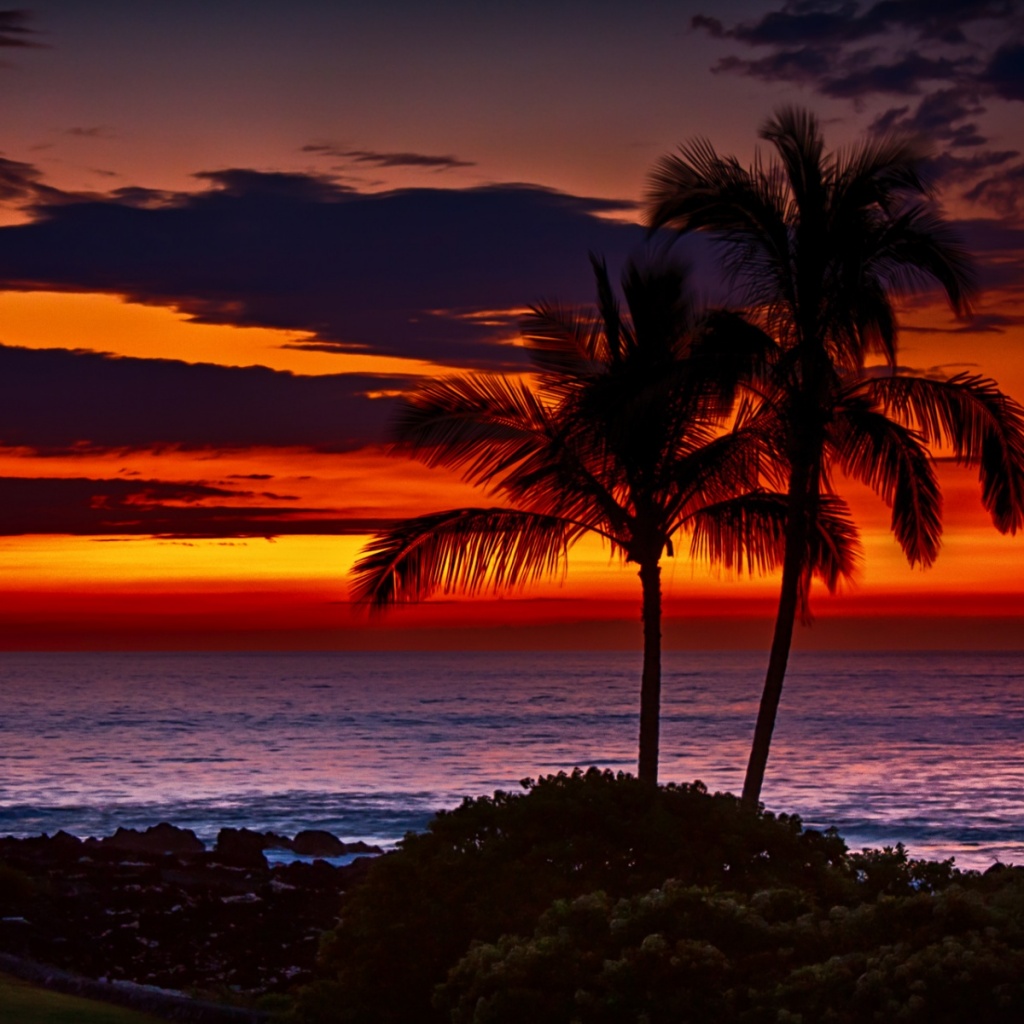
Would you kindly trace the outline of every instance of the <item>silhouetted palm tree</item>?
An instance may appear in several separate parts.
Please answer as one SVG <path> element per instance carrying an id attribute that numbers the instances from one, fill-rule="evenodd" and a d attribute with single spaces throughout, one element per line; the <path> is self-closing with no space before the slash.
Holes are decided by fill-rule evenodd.
<path id="1" fill-rule="evenodd" d="M 804 614 L 814 564 L 809 543 L 822 510 L 849 518 L 832 487 L 832 468 L 870 485 L 892 508 L 892 529 L 911 564 L 929 565 L 938 553 L 941 530 L 940 496 L 928 445 L 944 444 L 959 463 L 980 468 L 983 502 L 1001 532 L 1015 532 L 1024 522 L 1024 412 L 985 378 L 963 374 L 944 380 L 906 375 L 897 369 L 895 295 L 938 284 L 958 314 L 967 311 L 974 284 L 970 262 L 939 215 L 918 172 L 919 157 L 912 144 L 896 139 L 875 140 L 837 153 L 826 153 L 817 120 L 807 112 L 784 108 L 760 130 L 776 152 L 767 163 L 758 155 L 749 169 L 700 140 L 659 161 L 651 176 L 649 219 L 652 227 L 710 231 L 723 241 L 727 272 L 745 292 L 743 303 L 777 341 L 779 350 L 757 418 L 788 470 L 788 505 L 780 599 L 766 678 L 743 793 L 744 802 L 757 806 L 797 614 Z M 865 368 L 867 357 L 881 357 L 882 366 Z"/>
<path id="2" fill-rule="evenodd" d="M 534 367 L 532 387 L 526 379 L 492 375 L 454 376 L 427 383 L 408 399 L 397 427 L 397 450 L 433 465 L 452 467 L 507 502 L 501 507 L 463 508 L 409 519 L 376 536 L 354 569 L 354 598 L 379 606 L 421 598 L 436 590 L 508 588 L 564 572 L 567 549 L 585 533 L 600 535 L 622 559 L 637 564 L 642 588 L 643 656 L 638 775 L 649 782 L 658 780 L 661 618 L 660 561 L 681 531 L 693 532 L 695 551 L 729 566 L 758 570 L 773 566 L 781 552 L 784 504 L 778 495 L 757 490 L 760 438 L 736 422 L 724 428 L 740 383 L 772 347 L 764 334 L 726 311 L 697 316 L 686 294 L 684 272 L 668 266 L 644 270 L 632 264 L 622 278 L 629 315 L 621 314 L 603 264 L 593 260 L 599 295 L 598 314 L 567 310 L 551 302 L 535 306 L 522 329 Z M 842 536 L 830 538 L 829 544 L 849 543 Z"/>

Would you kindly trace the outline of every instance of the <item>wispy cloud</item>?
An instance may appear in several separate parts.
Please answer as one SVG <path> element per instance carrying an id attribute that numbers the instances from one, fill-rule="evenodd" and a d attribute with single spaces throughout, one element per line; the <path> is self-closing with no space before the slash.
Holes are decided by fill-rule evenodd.
<path id="1" fill-rule="evenodd" d="M 0 11 L 0 47 L 27 48 L 44 48 L 45 45 L 34 38 L 38 33 L 30 26 L 31 14 L 25 10 L 9 9 Z"/>
<path id="2" fill-rule="evenodd" d="M 182 483 L 151 479 L 39 478 L 0 478 L 0 536 L 36 534 L 61 534 L 83 536 L 152 536 L 170 538 L 212 538 L 265 537 L 302 534 L 340 534 L 365 532 L 380 524 L 341 510 L 278 504 L 292 499 L 228 488 L 201 481 Z"/>
<path id="3" fill-rule="evenodd" d="M 300 148 L 302 152 L 339 159 L 349 160 L 353 163 L 392 168 L 401 167 L 416 167 L 437 170 L 445 170 L 477 166 L 476 162 L 464 160 L 451 155 L 436 155 L 407 151 L 382 151 L 344 148 L 331 143 L 311 143 Z"/>

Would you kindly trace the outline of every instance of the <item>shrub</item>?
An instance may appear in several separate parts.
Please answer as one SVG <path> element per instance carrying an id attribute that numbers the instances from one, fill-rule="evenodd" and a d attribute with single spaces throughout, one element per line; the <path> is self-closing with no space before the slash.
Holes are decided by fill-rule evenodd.
<path id="1" fill-rule="evenodd" d="M 529 935 L 551 903 L 601 891 L 610 899 L 642 893 L 673 877 L 685 885 L 720 886 L 746 892 L 792 884 L 827 894 L 834 901 L 848 898 L 854 877 L 845 864 L 846 847 L 836 834 L 804 831 L 798 817 L 751 812 L 730 795 L 709 795 L 702 784 L 651 786 L 631 776 L 593 769 L 523 781 L 524 792 L 467 800 L 453 811 L 438 813 L 425 833 L 407 835 L 396 852 L 375 860 L 363 883 L 344 896 L 340 928 L 326 936 L 322 953 L 323 980 L 306 991 L 298 1006 L 301 1020 L 385 1024 L 447 1019 L 431 1005 L 431 993 L 474 942 L 492 943 L 505 934 Z"/>
<path id="2" fill-rule="evenodd" d="M 766 1024 L 770 1022 L 856 1024 L 879 1021 L 913 1024 L 1008 1024 L 1024 1020 L 1024 872 L 1013 870 L 989 885 L 967 877 L 939 892 L 885 897 L 850 908 L 820 906 L 804 892 L 781 888 L 757 893 L 728 893 L 671 881 L 649 893 L 616 901 L 601 893 L 553 904 L 529 938 L 509 937 L 471 948 L 436 993 L 436 1009 L 455 1024 L 613 1024 L 630 1020 L 656 1024 Z"/>

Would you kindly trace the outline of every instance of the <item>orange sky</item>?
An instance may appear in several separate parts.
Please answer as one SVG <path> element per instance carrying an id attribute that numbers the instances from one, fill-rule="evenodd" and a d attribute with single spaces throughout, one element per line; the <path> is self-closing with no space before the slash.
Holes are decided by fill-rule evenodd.
<path id="1" fill-rule="evenodd" d="M 63 373 L 52 422 L 28 399 L 0 434 L 0 477 L 28 510 L 0 538 L 0 648 L 129 647 L 633 647 L 639 645 L 637 578 L 594 543 L 574 551 L 568 577 L 501 600 L 440 600 L 369 622 L 347 605 L 346 576 L 372 522 L 481 500 L 453 477 L 386 457 L 383 425 L 394 396 L 423 375 L 515 363 L 515 320 L 528 303 L 558 295 L 574 302 L 588 299 L 587 248 L 610 246 L 618 259 L 639 239 L 636 210 L 652 160 L 698 133 L 748 160 L 758 123 L 781 102 L 805 103 L 821 113 L 832 145 L 849 143 L 883 120 L 925 134 L 942 174 L 941 200 L 979 256 L 985 288 L 973 325 L 959 325 L 925 300 L 905 308 L 900 363 L 921 371 L 985 373 L 1024 400 L 1024 217 L 1019 206 L 1020 97 L 998 74 L 1007 35 L 998 19 L 967 18 L 960 27 L 981 71 L 892 84 L 903 46 L 939 47 L 938 35 L 895 18 L 876 54 L 878 81 L 854 71 L 853 43 L 817 41 L 830 60 L 794 79 L 781 42 L 768 42 L 765 4 L 737 3 L 722 24 L 699 6 L 643 2 L 635 10 L 528 5 L 501 25 L 474 5 L 444 2 L 431 18 L 413 4 L 392 3 L 342 19 L 329 5 L 301 4 L 300 24 L 259 0 L 244 23 L 191 2 L 131 19 L 128 4 L 103 28 L 85 5 L 36 4 L 29 39 L 0 71 L 9 120 L 0 173 L 0 341 L 26 378 L 9 380 L 8 409 L 24 395 L 47 396 L 48 381 L 31 375 Z M 861 487 L 844 487 L 863 532 L 865 564 L 855 587 L 835 597 L 815 597 L 816 627 L 800 632 L 797 645 L 1024 648 L 1024 538 L 1000 538 L 980 510 L 973 475 L 943 463 L 946 535 L 939 563 L 927 572 L 909 570 L 888 531 L 887 511 Z M 719 579 L 682 556 L 663 565 L 669 647 L 761 646 L 766 640 L 777 580 Z M 130 523 L 132 513 L 253 514 L 268 538 L 202 526 L 195 536 L 152 536 L 141 526 L 92 534 L 59 507 L 64 495 Z M 306 408 L 280 408 L 264 395 L 311 394 L 311 377 L 338 387 L 339 437 L 320 439 L 316 417 L 336 400 L 324 391 L 294 438 L 273 432 Z M 223 394 L 223 417 L 208 439 L 177 439 L 173 411 L 196 393 L 204 416 Z M 226 391 L 244 376 L 182 375 L 171 362 L 190 368 L 270 368 L 277 375 L 245 375 L 248 397 L 232 404 Z M 126 394 L 111 374 L 157 382 L 166 370 L 167 385 Z M 74 373 L 89 375 L 80 430 L 76 434 Z M 801 46 L 799 17 L 777 22 Z M 849 6 L 851 41 L 866 9 Z M 343 218 L 359 204 L 363 235 Z M 138 432 L 125 427 L 136 402 Z M 533 212 L 521 240 L 510 235 Z"/>

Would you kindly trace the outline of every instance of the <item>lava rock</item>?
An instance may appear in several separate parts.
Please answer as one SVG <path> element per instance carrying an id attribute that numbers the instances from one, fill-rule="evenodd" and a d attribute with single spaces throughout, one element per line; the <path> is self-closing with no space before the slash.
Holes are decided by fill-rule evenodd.
<path id="1" fill-rule="evenodd" d="M 163 822 L 140 832 L 136 830 L 119 827 L 114 835 L 100 841 L 101 846 L 121 851 L 162 854 L 167 853 L 176 855 L 201 853 L 205 851 L 205 846 L 192 830 L 180 828 Z"/>
<path id="2" fill-rule="evenodd" d="M 263 853 L 268 844 L 267 837 L 260 833 L 246 829 L 222 828 L 218 834 L 213 853 L 216 860 L 228 864 L 259 867 L 266 867 L 266 860 Z"/>
<path id="3" fill-rule="evenodd" d="M 341 856 L 348 852 L 344 843 L 331 833 L 323 830 L 305 830 L 298 833 L 292 842 L 292 850 L 296 853 L 304 856 L 321 857 L 330 857 Z"/>

